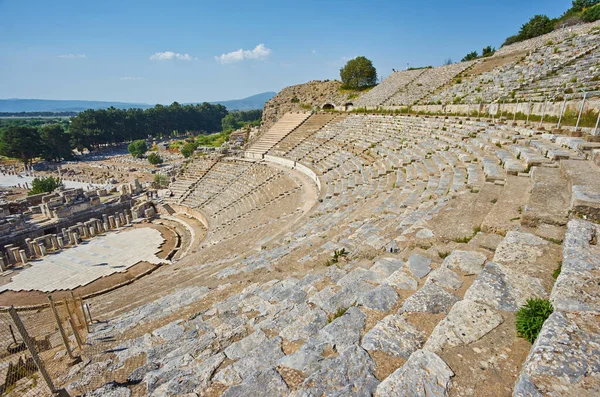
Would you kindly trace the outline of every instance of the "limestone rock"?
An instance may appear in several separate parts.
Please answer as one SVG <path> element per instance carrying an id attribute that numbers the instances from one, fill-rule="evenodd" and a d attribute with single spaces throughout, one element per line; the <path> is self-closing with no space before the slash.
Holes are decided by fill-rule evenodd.
<path id="1" fill-rule="evenodd" d="M 424 349 L 438 353 L 446 346 L 455 347 L 453 346 L 467 345 L 480 339 L 499 325 L 504 321 L 503 317 L 490 307 L 466 299 L 456 303 L 445 318 L 441 320 L 435 328 L 425 344 Z"/>
<path id="2" fill-rule="evenodd" d="M 399 297 L 395 290 L 390 285 L 382 284 L 358 298 L 358 304 L 371 309 L 386 312 L 392 309 L 398 300 Z"/>
<path id="3" fill-rule="evenodd" d="M 533 297 L 545 297 L 547 293 L 542 285 L 540 280 L 529 276 L 512 271 L 506 267 L 493 262 L 489 262 L 467 291 L 464 298 L 476 302 L 485 304 L 500 310 L 513 312 L 518 310 L 519 307 L 525 304 L 527 299 Z"/>
<path id="4" fill-rule="evenodd" d="M 428 258 L 418 254 L 414 254 L 409 257 L 408 261 L 408 265 L 411 272 L 414 276 L 418 278 L 422 278 L 426 276 L 431 270 L 431 264 L 432 260 Z"/>
<path id="5" fill-rule="evenodd" d="M 523 366 L 521 374 L 514 387 L 514 395 L 520 397 L 542 395 L 565 396 L 594 396 L 600 394 L 600 356 L 599 352 L 600 340 L 600 315 L 591 313 L 581 314 L 567 314 L 555 311 L 546 321 Z"/>
<path id="6" fill-rule="evenodd" d="M 246 378 L 241 385 L 233 386 L 228 389 L 222 396 L 225 397 L 243 397 L 266 396 L 280 397 L 288 396 L 289 390 L 284 381 L 276 370 L 272 369 L 267 369 L 269 370 L 260 371 Z"/>
<path id="7" fill-rule="evenodd" d="M 483 268 L 483 265 L 486 259 L 485 255 L 481 253 L 473 251 L 467 251 L 455 250 L 447 257 L 445 259 L 442 266 L 451 269 L 457 269 L 468 275 L 479 274 Z"/>
<path id="8" fill-rule="evenodd" d="M 367 332 L 363 338 L 362 346 L 365 350 L 374 351 L 381 351 L 389 355 L 400 357 L 407 360 L 413 352 L 421 348 L 425 340 L 425 335 L 418 329 L 410 324 L 398 314 L 392 314 L 379 321 L 371 330 Z"/>
<path id="9" fill-rule="evenodd" d="M 391 274 L 389 277 L 384 280 L 384 283 L 395 287 L 399 289 L 408 290 L 416 290 L 418 286 L 418 282 L 403 269 L 400 269 Z"/>
<path id="10" fill-rule="evenodd" d="M 406 363 L 400 368 L 386 378 L 377 388 L 375 394 L 376 397 L 398 396 L 415 397 L 420 397 L 424 396 L 433 397 L 444 397 L 448 395 L 447 391 L 450 383 L 450 379 L 454 374 L 444 361 L 434 353 L 424 350 L 418 350 L 412 354 Z"/>
<path id="11" fill-rule="evenodd" d="M 458 297 L 446 291 L 442 288 L 432 283 L 425 285 L 418 291 L 409 298 L 405 300 L 404 304 L 400 310 L 400 312 L 415 312 L 438 313 L 447 313 L 450 309 L 459 299 Z"/>
<path id="12" fill-rule="evenodd" d="M 434 283 L 445 288 L 455 290 L 459 289 L 463 283 L 459 278 L 457 274 L 447 268 L 442 267 L 431 272 L 426 282 L 427 283 Z"/>
<path id="13" fill-rule="evenodd" d="M 299 389 L 293 396 L 298 397 L 303 396 L 307 397 L 312 396 L 341 396 L 370 397 L 375 390 L 379 382 L 373 373 L 375 368 L 375 364 L 367 352 L 359 346 L 353 345 L 344 349 L 337 358 L 331 360 L 328 364 L 318 371 L 314 373 L 305 380 Z"/>

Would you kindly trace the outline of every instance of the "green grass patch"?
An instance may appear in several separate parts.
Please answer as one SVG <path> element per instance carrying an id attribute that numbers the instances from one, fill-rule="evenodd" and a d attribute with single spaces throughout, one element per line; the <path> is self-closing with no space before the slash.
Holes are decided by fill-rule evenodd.
<path id="1" fill-rule="evenodd" d="M 515 322 L 517 333 L 520 337 L 524 338 L 533 344 L 537 338 L 545 320 L 553 313 L 553 308 L 551 304 L 548 300 L 536 298 L 528 299 L 526 305 L 522 306 L 516 314 L 516 322 Z"/>

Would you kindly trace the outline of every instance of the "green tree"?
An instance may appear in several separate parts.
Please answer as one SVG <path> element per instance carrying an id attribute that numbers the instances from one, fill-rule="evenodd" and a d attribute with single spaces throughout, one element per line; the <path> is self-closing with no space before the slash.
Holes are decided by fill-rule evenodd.
<path id="1" fill-rule="evenodd" d="M 462 62 L 474 60 L 478 58 L 478 52 L 476 51 L 472 51 L 474 52 L 468 53 L 464 58 L 463 56 Z"/>
<path id="2" fill-rule="evenodd" d="M 167 175 L 163 174 L 155 174 L 154 179 L 154 184 L 158 186 L 159 187 L 164 187 L 168 186 L 169 182 L 169 179 Z"/>
<path id="3" fill-rule="evenodd" d="M 590 8 L 588 8 L 583 12 L 581 17 L 583 21 L 588 22 L 593 22 L 599 20 L 600 20 L 600 4 L 598 4 Z"/>
<path id="4" fill-rule="evenodd" d="M 572 8 L 568 11 L 573 11 L 578 12 L 588 8 L 590 8 L 600 3 L 600 0 L 573 0 L 572 3 Z"/>
<path id="5" fill-rule="evenodd" d="M 194 142 L 188 142 L 180 150 L 182 155 L 186 158 L 188 158 L 193 155 L 194 152 L 197 148 L 197 144 Z"/>
<path id="6" fill-rule="evenodd" d="M 40 135 L 37 129 L 38 128 L 26 126 L 10 126 L 0 135 L 0 154 L 8 157 L 20 159 L 24 164 L 31 165 L 33 158 L 38 157 L 41 151 Z"/>
<path id="7" fill-rule="evenodd" d="M 30 190 L 27 195 L 32 195 L 44 193 L 49 193 L 55 190 L 64 186 L 59 178 L 47 177 L 45 178 L 36 178 L 32 181 Z"/>
<path id="8" fill-rule="evenodd" d="M 157 153 L 153 153 L 150 153 L 147 157 L 148 162 L 153 165 L 163 164 L 163 160 L 161 156 Z"/>
<path id="9" fill-rule="evenodd" d="M 364 88 L 375 85 L 377 81 L 377 73 L 375 68 L 370 60 L 363 56 L 360 56 L 347 62 L 345 66 L 340 69 L 340 75 L 344 88 L 357 89 Z"/>
<path id="10" fill-rule="evenodd" d="M 526 40 L 543 35 L 549 33 L 553 31 L 556 20 L 552 19 L 545 15 L 535 15 L 525 24 L 521 28 L 518 34 L 514 36 L 511 36 L 505 40 L 503 46 Z"/>
<path id="11" fill-rule="evenodd" d="M 495 53 L 496 49 L 490 46 L 486 46 L 488 47 L 483 48 L 482 53 L 482 57 L 487 57 L 491 56 Z"/>
<path id="12" fill-rule="evenodd" d="M 39 131 L 41 142 L 41 156 L 48 161 L 60 161 L 64 159 L 72 159 L 72 149 L 70 141 L 70 137 L 59 124 L 49 124 L 41 127 Z"/>
<path id="13" fill-rule="evenodd" d="M 145 141 L 143 140 L 136 140 L 128 145 L 128 150 L 131 155 L 136 158 L 142 158 L 147 151 L 148 149 Z"/>

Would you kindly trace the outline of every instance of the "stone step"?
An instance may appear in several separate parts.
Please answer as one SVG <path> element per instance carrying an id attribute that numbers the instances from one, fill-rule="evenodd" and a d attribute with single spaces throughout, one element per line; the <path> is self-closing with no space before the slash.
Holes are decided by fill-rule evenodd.
<path id="1" fill-rule="evenodd" d="M 531 172 L 532 189 L 528 201 L 524 208 L 521 223 L 526 226 L 535 227 L 543 223 L 553 225 L 562 226 L 567 224 L 570 194 L 567 188 L 567 182 L 560 170 L 556 168 L 534 167 Z"/>
<path id="2" fill-rule="evenodd" d="M 560 161 L 560 169 L 568 184 L 571 194 L 570 208 L 573 213 L 591 220 L 600 221 L 600 167 L 593 163 L 587 161 L 567 160 Z"/>

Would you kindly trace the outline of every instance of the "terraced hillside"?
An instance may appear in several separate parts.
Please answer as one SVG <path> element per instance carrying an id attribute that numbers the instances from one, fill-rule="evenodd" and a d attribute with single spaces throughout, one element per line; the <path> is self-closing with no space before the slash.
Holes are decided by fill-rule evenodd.
<path id="1" fill-rule="evenodd" d="M 428 69 L 394 72 L 384 81 L 356 101 L 355 105 L 362 107 L 395 106 L 406 106 L 418 104 L 446 104 L 530 101 L 537 102 L 560 100 L 564 98 L 581 98 L 584 91 L 600 91 L 600 22 L 560 30 L 529 40 L 502 48 L 491 57 L 478 60 Z"/>
<path id="2" fill-rule="evenodd" d="M 546 133 L 527 127 L 458 118 L 314 114 L 271 147 L 263 159 L 195 159 L 184 179 L 173 183 L 184 190 L 169 205 L 176 211 L 203 219 L 208 233 L 202 242 L 187 257 L 132 284 L 93 300 L 94 317 L 100 320 L 89 337 L 90 351 L 61 381 L 72 394 L 107 395 L 344 396 L 443 395 L 460 396 L 597 395 L 600 391 L 597 353 L 600 313 L 598 222 L 600 218 L 600 145 L 584 138 Z M 550 299 L 555 308 L 533 346 L 515 333 L 515 312 L 531 297 Z"/>

